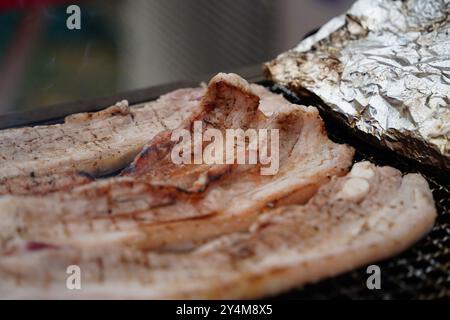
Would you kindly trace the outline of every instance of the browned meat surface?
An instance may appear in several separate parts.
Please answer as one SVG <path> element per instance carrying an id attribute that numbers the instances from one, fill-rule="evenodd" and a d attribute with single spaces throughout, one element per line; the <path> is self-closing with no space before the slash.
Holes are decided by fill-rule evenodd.
<path id="1" fill-rule="evenodd" d="M 156 298 L 254 298 L 270 295 L 333 275 L 394 255 L 412 244 L 430 230 L 436 217 L 432 196 L 426 181 L 418 174 L 409 174 L 403 177 L 399 171 L 389 167 L 376 167 L 366 161 L 355 165 L 346 177 L 335 177 L 326 185 L 305 205 L 282 206 L 267 211 L 241 232 L 225 235 L 193 249 L 178 252 L 168 251 L 148 251 L 120 247 L 104 248 L 17 241 L 14 247 L 0 258 L 0 298 L 127 298 L 141 299 Z M 82 290 L 67 290 L 65 286 L 67 277 L 66 270 L 69 265 L 78 265 L 81 269 L 82 278 L 81 282 Z M 92 232 L 92 242 L 97 239 Z"/>
<path id="2" fill-rule="evenodd" d="M 162 131 L 178 127 L 184 119 L 188 117 L 204 93 L 204 88 L 178 90 L 163 96 L 157 101 L 138 106 L 130 107 L 126 101 L 121 102 L 100 112 L 78 114 L 67 117 L 64 124 L 20 128 L 0 131 L 0 194 L 43 194 L 53 191 L 65 189 L 88 182 L 86 177 L 77 173 L 82 172 L 92 175 L 101 175 L 116 171 L 130 163 L 143 146 L 157 134 Z"/>
<path id="3" fill-rule="evenodd" d="M 278 205 L 293 203 L 305 203 L 330 177 L 344 175 L 350 167 L 354 150 L 348 146 L 336 144 L 328 139 L 316 108 L 293 105 L 280 96 L 271 93 L 259 86 L 251 86 L 236 75 L 219 74 L 211 80 L 205 95 L 193 114 L 181 127 L 190 129 L 195 121 L 200 121 L 207 127 L 222 131 L 229 128 L 279 129 L 279 168 L 274 175 L 261 175 L 261 165 L 240 164 L 208 165 L 175 165 L 170 158 L 170 151 L 173 146 L 169 131 L 156 136 L 122 177 L 106 179 L 78 187 L 69 192 L 59 192 L 42 197 L 3 197 L 0 201 L 0 214 L 4 222 L 0 228 L 3 250 L 7 252 L 16 239 L 60 245 L 69 245 L 77 247 L 110 247 L 119 245 L 158 250 L 190 247 L 214 237 L 247 229 L 264 209 Z"/>

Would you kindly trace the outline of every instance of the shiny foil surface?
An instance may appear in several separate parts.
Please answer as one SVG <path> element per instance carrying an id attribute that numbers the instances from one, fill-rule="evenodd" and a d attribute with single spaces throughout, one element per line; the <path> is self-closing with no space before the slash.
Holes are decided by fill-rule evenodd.
<path id="1" fill-rule="evenodd" d="M 287 87 L 296 93 L 312 92 L 324 102 L 326 111 L 336 113 L 348 126 L 366 133 L 377 139 L 379 143 L 409 158 L 446 170 L 450 170 L 450 0 L 409 0 L 403 1 L 381 0 L 358 0 L 347 13 L 331 20 L 316 33 L 302 41 L 297 47 L 283 54 L 264 66 L 268 78 Z"/>

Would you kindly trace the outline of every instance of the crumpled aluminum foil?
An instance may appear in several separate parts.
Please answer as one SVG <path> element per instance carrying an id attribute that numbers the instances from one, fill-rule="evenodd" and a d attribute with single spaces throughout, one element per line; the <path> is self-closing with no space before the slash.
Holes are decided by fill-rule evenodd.
<path id="1" fill-rule="evenodd" d="M 265 65 L 266 74 L 271 80 L 286 86 L 296 93 L 310 91 L 323 100 L 328 111 L 333 111 L 350 126 L 373 136 L 382 144 L 408 157 L 450 171 L 450 0 L 409 0 L 403 1 L 381 0 L 360 0 L 355 3 L 347 13 L 331 20 L 316 33 L 302 41 L 296 48 L 285 53 Z"/>

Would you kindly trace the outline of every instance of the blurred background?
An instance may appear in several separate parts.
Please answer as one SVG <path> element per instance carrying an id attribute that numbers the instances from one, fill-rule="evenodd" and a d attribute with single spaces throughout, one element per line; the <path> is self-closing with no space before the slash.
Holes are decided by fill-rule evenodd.
<path id="1" fill-rule="evenodd" d="M 60 103 L 107 96 L 116 93 L 189 78 L 193 76 L 222 71 L 231 71 L 242 67 L 261 63 L 296 45 L 304 35 L 350 7 L 352 0 L 170 0 L 92 0 L 78 1 L 50 0 L 44 1 L 22 0 L 0 0 L 0 114 Z M 70 15 L 66 11 L 70 4 L 77 4 L 81 10 L 81 30 L 69 30 L 65 23 Z"/>

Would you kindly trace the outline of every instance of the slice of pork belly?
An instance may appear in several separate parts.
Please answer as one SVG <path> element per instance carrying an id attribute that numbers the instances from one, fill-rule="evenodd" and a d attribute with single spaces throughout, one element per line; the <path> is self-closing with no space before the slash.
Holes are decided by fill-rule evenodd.
<path id="1" fill-rule="evenodd" d="M 90 181 L 86 175 L 77 175 L 81 172 L 96 176 L 110 173 L 121 169 L 132 161 L 146 143 L 161 131 L 177 128 L 190 114 L 204 93 L 204 88 L 178 90 L 163 96 L 157 101 L 137 106 L 129 107 L 126 100 L 99 112 L 78 114 L 67 117 L 64 123 L 45 126 L 27 127 L 0 131 L 0 194 L 43 194 L 54 191 L 67 189 Z"/>
<path id="2" fill-rule="evenodd" d="M 395 255 L 411 245 L 427 233 L 433 225 L 436 215 L 433 199 L 427 181 L 419 174 L 409 174 L 403 177 L 399 171 L 390 167 L 376 167 L 366 161 L 355 165 L 346 177 L 335 177 L 326 185 L 305 205 L 282 206 L 265 212 L 245 231 L 220 237 L 192 250 L 183 252 L 158 252 L 124 248 L 113 248 L 107 249 L 52 246 L 26 243 L 0 259 L 0 298 L 118 298 L 137 299 L 256 298 L 274 294 L 328 277 Z M 67 267 L 74 264 L 81 268 L 82 278 L 82 290 L 66 290 Z"/>
<path id="3" fill-rule="evenodd" d="M 305 203 L 318 189 L 332 177 L 345 174 L 351 165 L 353 154 L 351 147 L 334 143 L 328 138 L 316 108 L 295 105 L 259 86 L 251 86 L 244 80 L 236 75 L 219 74 L 211 80 L 205 96 L 192 116 L 181 126 L 189 128 L 193 121 L 202 121 L 209 126 L 222 130 L 235 127 L 252 128 L 279 129 L 280 149 L 279 169 L 275 175 L 261 175 L 261 166 L 245 164 L 203 165 L 175 165 L 170 159 L 170 132 L 162 133 L 155 138 L 122 177 L 101 180 L 76 188 L 69 192 L 56 193 L 42 197 L 3 197 L 0 201 L 0 237 L 4 251 L 16 239 L 61 245 L 66 244 L 82 247 L 115 246 L 120 245 L 151 249 L 187 248 L 217 236 L 246 229 L 265 208 L 288 203 Z"/>

